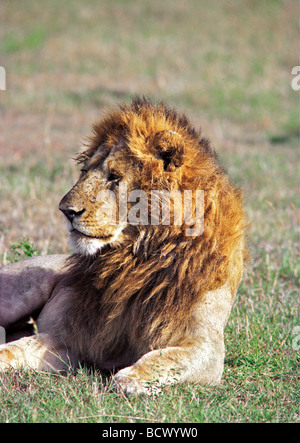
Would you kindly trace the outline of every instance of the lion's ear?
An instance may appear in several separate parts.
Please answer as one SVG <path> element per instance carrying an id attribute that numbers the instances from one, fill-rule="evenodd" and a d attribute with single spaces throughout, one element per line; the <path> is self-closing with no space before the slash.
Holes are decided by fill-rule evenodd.
<path id="1" fill-rule="evenodd" d="M 153 141 L 152 140 L 154 147 L 156 156 L 163 161 L 163 166 L 165 171 L 170 172 L 174 171 L 174 169 L 180 167 L 183 163 L 183 156 L 184 152 L 183 143 L 182 137 L 178 133 L 171 131 L 162 131 L 155 134 Z"/>

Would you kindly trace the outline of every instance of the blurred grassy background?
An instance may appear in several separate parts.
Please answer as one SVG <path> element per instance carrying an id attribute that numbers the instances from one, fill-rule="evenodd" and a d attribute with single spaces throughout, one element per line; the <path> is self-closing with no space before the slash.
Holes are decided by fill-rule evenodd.
<path id="1" fill-rule="evenodd" d="M 1 99 L 1 108 L 24 110 L 44 113 L 50 106 L 58 113 L 101 107 L 134 94 L 143 94 L 168 101 L 187 110 L 196 117 L 226 122 L 237 123 L 239 127 L 271 136 L 279 134 L 288 138 L 294 136 L 298 128 L 298 98 L 290 86 L 292 67 L 298 64 L 298 2 L 291 0 L 251 0 L 239 1 L 163 0 L 143 1 L 127 0 L 81 1 L 75 0 L 62 3 L 56 0 L 36 1 L 3 0 L 1 5 L 0 51 L 2 64 L 7 70 L 7 91 Z"/>
<path id="2" fill-rule="evenodd" d="M 250 241 L 253 258 L 239 291 L 239 298 L 227 329 L 227 344 L 229 351 L 225 373 L 225 386 L 219 391 L 193 391 L 196 401 L 190 420 L 216 417 L 210 405 L 217 401 L 224 406 L 217 413 L 217 419 L 295 420 L 299 406 L 299 357 L 291 345 L 293 327 L 299 324 L 299 94 L 291 88 L 291 68 L 299 64 L 299 3 L 295 0 L 139 0 L 66 1 L 48 0 L 0 0 L 0 66 L 6 67 L 7 89 L 0 94 L 0 264 L 10 262 L 11 242 L 16 243 L 27 236 L 41 254 L 68 252 L 63 216 L 57 210 L 59 200 L 75 181 L 77 174 L 71 159 L 80 148 L 82 138 L 89 134 L 91 123 L 101 115 L 106 108 L 122 100 L 128 101 L 134 94 L 142 94 L 156 100 L 162 100 L 188 114 L 194 124 L 203 128 L 204 135 L 210 138 L 232 178 L 245 189 L 245 203 L 251 225 Z M 187 399 L 188 408 L 183 408 L 189 419 L 190 403 Z M 238 381 L 241 391 L 236 395 L 234 389 Z M 26 413 L 21 410 L 19 420 L 24 421 Z M 16 393 L 18 388 L 11 387 L 10 392 Z M 134 406 L 137 415 L 142 410 Z M 36 412 L 29 420 L 40 416 Z"/>

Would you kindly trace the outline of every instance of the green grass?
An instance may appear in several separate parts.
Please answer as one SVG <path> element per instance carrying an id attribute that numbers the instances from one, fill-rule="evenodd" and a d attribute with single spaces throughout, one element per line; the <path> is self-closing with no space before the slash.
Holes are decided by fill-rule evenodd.
<path id="1" fill-rule="evenodd" d="M 71 160 L 80 148 L 82 138 L 89 133 L 91 124 L 106 107 L 137 94 L 165 101 L 188 114 L 211 140 L 233 180 L 244 189 L 246 208 L 250 222 L 249 243 L 252 255 L 225 332 L 226 354 L 224 375 L 220 387 L 204 387 L 189 385 L 165 387 L 158 397 L 126 398 L 102 383 L 100 373 L 90 373 L 85 369 L 62 377 L 32 372 L 12 371 L 0 377 L 0 422 L 299 422 L 300 399 L 299 306 L 299 93 L 291 88 L 291 68 L 299 63 L 298 27 L 299 5 L 293 0 L 282 1 L 258 0 L 241 2 L 158 0 L 132 0 L 69 2 L 28 0 L 22 11 L 17 0 L 2 0 L 1 8 L 0 39 L 1 66 L 6 68 L 7 90 L 0 93 L 0 260 L 3 265 L 37 251 L 42 254 L 69 252 L 63 217 L 58 210 L 59 200 L 76 180 L 77 172 Z"/>
<path id="2" fill-rule="evenodd" d="M 165 422 L 169 423 L 232 422 L 288 422 L 299 421 L 299 375 L 297 371 L 299 362 L 289 343 L 289 333 L 282 341 L 282 331 L 274 327 L 274 319 L 266 322 L 266 313 L 255 317 L 255 325 L 251 324 L 250 314 L 238 306 L 235 310 L 227 329 L 227 333 L 230 338 L 227 342 L 228 351 L 222 385 L 215 387 L 202 387 L 190 385 L 163 388 L 160 396 L 133 398 L 127 398 L 113 391 L 108 384 L 104 385 L 99 373 L 90 373 L 83 368 L 76 373 L 62 377 L 41 373 L 19 371 L 5 374 L 0 380 L 0 396 L 1 402 L 0 421 L 19 422 L 98 422 L 102 423 L 131 422 L 156 423 Z"/>
<path id="3" fill-rule="evenodd" d="M 141 93 L 159 99 L 163 98 L 177 106 L 183 106 L 191 113 L 202 118 L 225 118 L 238 125 L 242 124 L 253 130 L 269 133 L 271 137 L 288 136 L 291 119 L 293 132 L 299 126 L 294 117 L 298 109 L 297 93 L 291 89 L 291 68 L 299 64 L 297 40 L 298 24 L 297 19 L 298 13 L 297 2 L 289 0 L 286 5 L 268 0 L 254 1 L 250 5 L 246 2 L 220 2 L 214 0 L 208 5 L 206 1 L 191 0 L 186 5 L 178 0 L 152 1 L 104 1 L 96 3 L 90 0 L 86 1 L 84 7 L 76 0 L 62 4 L 56 0 L 43 2 L 43 7 L 33 0 L 29 1 L 21 14 L 12 1 L 3 0 L 3 25 L 0 30 L 0 50 L 3 55 L 1 63 L 7 68 L 8 85 L 2 106 L 18 105 L 19 109 L 31 106 L 31 111 L 42 112 L 48 104 L 70 112 L 74 104 L 83 108 L 111 103 L 118 97 Z M 16 94 L 16 90 L 22 87 L 16 73 L 24 75 L 24 80 L 34 83 L 35 99 L 29 94 Z"/>
<path id="4" fill-rule="evenodd" d="M 33 244 L 27 239 L 22 239 L 20 242 L 11 244 L 12 256 L 8 258 L 10 262 L 16 262 L 22 260 L 22 258 L 29 258 L 38 255 L 38 250 L 34 248 Z"/>
<path id="5" fill-rule="evenodd" d="M 5 37 L 2 42 L 2 49 L 4 53 L 14 53 L 14 52 L 27 50 L 31 51 L 36 49 L 41 46 L 46 38 L 45 31 L 41 28 L 35 28 L 24 36 L 17 37 L 16 34 L 10 34 Z"/>

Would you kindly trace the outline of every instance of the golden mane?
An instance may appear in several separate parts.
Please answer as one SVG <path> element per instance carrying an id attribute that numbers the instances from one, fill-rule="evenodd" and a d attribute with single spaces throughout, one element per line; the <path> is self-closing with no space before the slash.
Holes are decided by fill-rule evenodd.
<path id="1" fill-rule="evenodd" d="M 0 303 L 2 307 L 0 325 L 13 326 L 37 313 L 36 319 L 39 335 L 19 339 L 0 347 L 0 370 L 23 367 L 59 371 L 85 363 L 100 370 L 118 370 L 112 381 L 118 389 L 133 394 L 157 392 L 163 384 L 193 382 L 209 385 L 219 383 L 223 372 L 225 352 L 224 331 L 242 275 L 246 255 L 245 240 L 246 217 L 244 213 L 242 193 L 227 177 L 208 141 L 192 127 L 187 118 L 162 104 L 155 105 L 145 99 L 136 99 L 129 105 L 122 105 L 94 126 L 94 131 L 83 152 L 76 158 L 82 167 L 79 180 L 61 200 L 59 208 L 65 215 L 68 225 L 70 243 L 76 252 L 70 256 L 35 257 L 6 267 L 0 273 Z M 143 204 L 134 209 L 132 191 L 137 191 L 145 199 Z M 165 208 L 163 198 L 168 195 L 168 213 L 157 214 L 156 209 Z M 128 196 L 126 218 L 119 215 L 124 210 L 122 192 Z M 162 200 L 152 205 L 153 191 L 162 194 Z M 144 216 L 132 222 L 132 208 Z M 188 214 L 184 203 L 187 192 L 190 196 Z M 197 204 L 197 195 L 201 195 L 201 212 Z M 112 207 L 118 219 L 111 217 Z"/>
<path id="2" fill-rule="evenodd" d="M 204 214 L 204 233 L 195 237 L 187 237 L 180 226 L 145 226 L 131 227 L 131 240 L 119 246 L 106 246 L 97 257 L 84 257 L 75 253 L 69 260 L 70 268 L 64 284 L 74 290 L 74 302 L 63 316 L 65 323 L 57 328 L 60 340 L 68 345 L 75 342 L 82 358 L 88 360 L 102 352 L 106 353 L 106 358 L 113 358 L 115 353 L 120 353 L 120 344 L 128 348 L 139 340 L 142 354 L 146 349 L 157 348 L 179 343 L 187 337 L 193 338 L 192 319 L 194 308 L 204 294 L 222 286 L 229 280 L 234 293 L 240 280 L 242 271 L 240 263 L 233 263 L 232 255 L 245 255 L 243 243 L 245 224 L 241 191 L 234 187 L 219 164 L 216 154 L 210 147 L 209 142 L 193 129 L 186 117 L 179 115 L 162 104 L 155 106 L 144 99 L 137 99 L 129 106 L 122 105 L 120 110 L 113 112 L 98 125 L 94 125 L 94 132 L 89 145 L 80 159 L 90 158 L 101 144 L 105 143 L 109 152 L 109 141 L 121 136 L 127 143 L 130 154 L 143 163 L 143 176 L 142 189 L 148 190 L 150 182 L 155 189 L 163 189 L 166 185 L 166 178 L 161 169 L 161 164 L 153 163 L 153 156 L 159 155 L 151 135 L 167 131 L 179 134 L 183 142 L 180 147 L 175 146 L 172 156 L 182 168 L 169 169 L 168 182 L 179 182 L 181 189 L 204 190 L 205 201 Z M 139 357 L 138 351 L 134 349 L 133 362 Z M 86 341 L 90 335 L 90 349 L 86 350 Z"/>

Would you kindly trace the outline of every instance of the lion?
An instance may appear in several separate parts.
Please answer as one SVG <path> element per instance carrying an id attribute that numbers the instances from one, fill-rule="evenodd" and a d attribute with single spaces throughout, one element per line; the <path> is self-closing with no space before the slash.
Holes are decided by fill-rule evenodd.
<path id="1" fill-rule="evenodd" d="M 81 167 L 79 180 L 62 199 L 59 205 L 67 223 L 72 254 L 34 257 L 2 268 L 0 274 L 0 325 L 5 328 L 8 342 L 0 346 L 0 369 L 5 370 L 11 367 L 62 372 L 83 365 L 112 373 L 115 386 L 126 393 L 134 395 L 153 392 L 164 385 L 184 382 L 215 385 L 221 382 L 225 357 L 224 331 L 243 272 L 247 251 L 245 244 L 246 221 L 241 190 L 232 184 L 210 144 L 191 124 L 187 117 L 162 103 L 156 104 L 145 98 L 136 98 L 129 104 L 122 104 L 108 113 L 93 126 L 93 131 L 76 160 Z M 184 192 L 190 192 L 189 211 L 182 203 Z M 154 200 L 155 193 L 161 193 L 161 199 Z M 166 205 L 166 195 L 171 197 Z"/>

